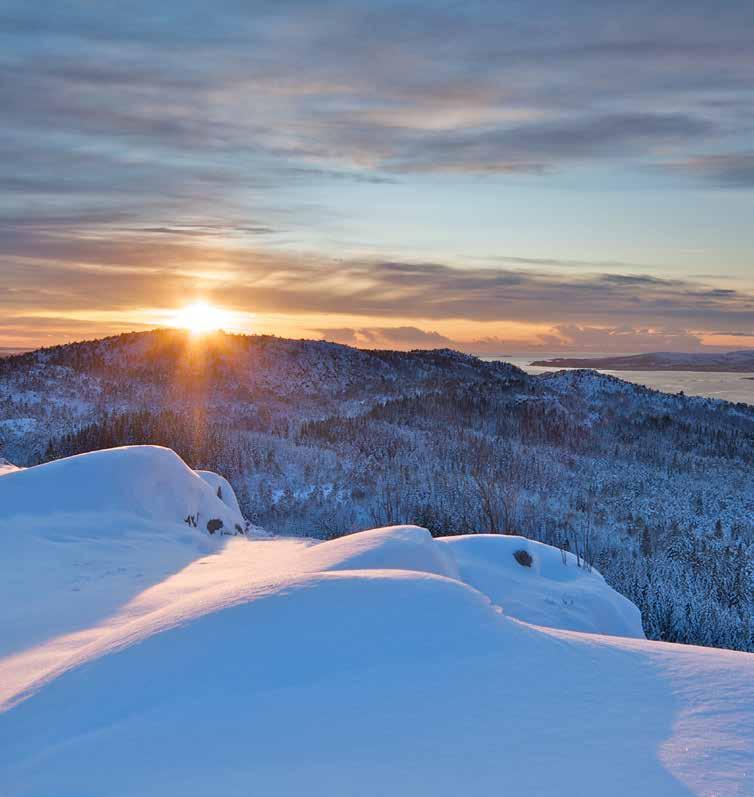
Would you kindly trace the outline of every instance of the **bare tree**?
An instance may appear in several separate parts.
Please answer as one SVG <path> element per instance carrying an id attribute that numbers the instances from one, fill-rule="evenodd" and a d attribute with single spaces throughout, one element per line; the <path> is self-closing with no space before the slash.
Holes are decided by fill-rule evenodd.
<path id="1" fill-rule="evenodd" d="M 511 479 L 508 467 L 498 459 L 490 448 L 479 443 L 475 451 L 475 455 L 470 468 L 470 474 L 478 495 L 480 512 L 488 531 L 510 534 L 514 533 L 518 511 L 520 490 Z"/>

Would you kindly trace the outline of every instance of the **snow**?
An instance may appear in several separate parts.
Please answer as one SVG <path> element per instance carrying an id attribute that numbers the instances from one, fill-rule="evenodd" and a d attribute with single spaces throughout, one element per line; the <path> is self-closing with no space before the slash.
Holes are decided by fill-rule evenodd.
<path id="1" fill-rule="evenodd" d="M 222 476 L 211 471 L 203 470 L 194 471 L 213 489 L 218 497 L 234 512 L 240 515 L 241 513 L 237 498 L 230 483 Z"/>
<path id="2" fill-rule="evenodd" d="M 19 468 L 0 456 L 0 476 L 20 470 Z"/>
<path id="3" fill-rule="evenodd" d="M 644 641 L 634 607 L 611 590 L 598 573 L 579 568 L 572 557 L 522 538 L 487 535 L 436 539 L 412 525 L 377 529 L 330 541 L 214 535 L 182 523 L 185 505 L 203 512 L 233 511 L 217 499 L 214 477 L 198 476 L 166 449 L 139 447 L 81 455 L 0 478 L 4 556 L 0 561 L 0 705 L 0 781 L 4 797 L 62 794 L 153 795 L 356 795 L 627 795 L 749 795 L 754 793 L 754 658 L 751 654 Z M 531 567 L 521 566 L 512 555 L 522 549 L 531 554 Z"/>
<path id="4" fill-rule="evenodd" d="M 395 526 L 362 532 L 320 544 L 308 554 L 308 559 L 317 570 L 406 570 L 427 573 L 459 579 L 459 571 L 453 556 L 435 541 L 427 530 L 414 526 Z"/>
<path id="5" fill-rule="evenodd" d="M 0 595 L 3 612 L 0 655 L 9 655 L 24 647 L 95 625 L 129 600 L 214 549 L 205 524 L 208 519 L 223 519 L 223 532 L 236 533 L 236 525 L 245 526 L 241 514 L 217 498 L 216 492 L 171 450 L 154 446 L 134 446 L 84 454 L 21 470 L 12 468 L 0 478 L 0 531 L 4 551 Z M 217 477 L 222 482 L 224 498 L 232 505 L 237 499 L 223 478 Z M 199 519 L 195 528 L 184 521 L 189 514 Z M 49 602 L 54 595 L 54 612 Z"/>
<path id="6" fill-rule="evenodd" d="M 202 529 L 210 519 L 223 520 L 223 529 L 232 532 L 237 524 L 244 525 L 234 497 L 235 507 L 221 501 L 208 481 L 195 473 L 170 449 L 157 446 L 130 446 L 83 454 L 55 461 L 7 475 L 0 483 L 0 503 L 6 516 L 6 527 L 16 522 L 15 516 L 43 516 L 75 514 L 93 515 L 122 512 L 142 518 L 172 524 L 185 523 L 188 516 L 194 516 Z M 223 483 L 229 496 L 233 491 L 223 478 Z"/>
<path id="7" fill-rule="evenodd" d="M 481 534 L 442 538 L 437 541 L 450 549 L 459 569 L 462 580 L 489 596 L 496 603 L 505 607 L 506 614 L 532 624 L 571 630 L 639 638 L 644 639 L 640 613 L 635 605 L 608 586 L 596 570 L 589 571 L 579 566 L 574 555 L 522 537 Z M 521 566 L 514 557 L 514 552 L 525 550 L 532 558 L 530 567 Z"/>

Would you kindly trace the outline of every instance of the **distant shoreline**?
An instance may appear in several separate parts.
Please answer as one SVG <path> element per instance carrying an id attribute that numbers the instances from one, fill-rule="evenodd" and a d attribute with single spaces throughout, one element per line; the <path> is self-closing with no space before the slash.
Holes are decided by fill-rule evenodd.
<path id="1" fill-rule="evenodd" d="M 750 357 L 741 357 L 739 352 L 734 358 L 730 354 L 712 358 L 708 355 L 696 355 L 676 356 L 657 353 L 627 356 L 590 358 L 555 358 L 531 361 L 529 366 L 551 368 L 574 368 L 600 370 L 646 372 L 687 372 L 710 373 L 736 373 L 751 374 L 754 379 L 754 351 Z"/>
<path id="2" fill-rule="evenodd" d="M 588 360 L 566 360 L 560 361 L 556 360 L 531 361 L 530 366 L 535 367 L 543 367 L 624 371 L 630 371 L 639 372 L 643 371 L 652 372 L 670 371 L 677 372 L 722 373 L 749 373 L 753 375 L 745 378 L 754 379 L 754 368 L 749 367 L 745 368 L 705 366 L 670 366 L 666 365 L 650 366 L 625 365 L 596 363 Z"/>

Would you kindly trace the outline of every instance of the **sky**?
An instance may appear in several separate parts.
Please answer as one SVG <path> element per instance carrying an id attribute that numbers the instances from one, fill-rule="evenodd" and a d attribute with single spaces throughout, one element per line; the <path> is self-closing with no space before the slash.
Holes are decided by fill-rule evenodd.
<path id="1" fill-rule="evenodd" d="M 203 300 L 224 309 L 230 331 L 324 338 L 356 345 L 395 348 L 450 346 L 484 354 L 542 351 L 625 352 L 754 347 L 754 3 L 545 0 L 538 2 L 264 2 L 172 0 L 32 3 L 0 0 L 0 348 L 26 348 L 170 324 L 184 305 Z"/>

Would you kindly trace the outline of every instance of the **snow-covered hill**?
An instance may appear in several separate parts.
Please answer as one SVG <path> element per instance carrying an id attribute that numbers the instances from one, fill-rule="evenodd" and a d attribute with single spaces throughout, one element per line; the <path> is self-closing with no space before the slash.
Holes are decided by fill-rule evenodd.
<path id="1" fill-rule="evenodd" d="M 754 793 L 754 656 L 644 641 L 635 608 L 569 554 L 516 537 L 485 535 L 433 539 L 423 528 L 403 526 L 372 530 L 328 542 L 252 535 L 222 536 L 183 522 L 183 509 L 236 516 L 229 486 L 208 475 L 197 476 L 166 450 L 143 447 L 84 455 L 0 477 L 3 553 L 0 563 L 0 701 L 0 781 L 3 795 L 262 795 L 276 797 L 295 795 L 580 795 L 745 795 Z"/>

